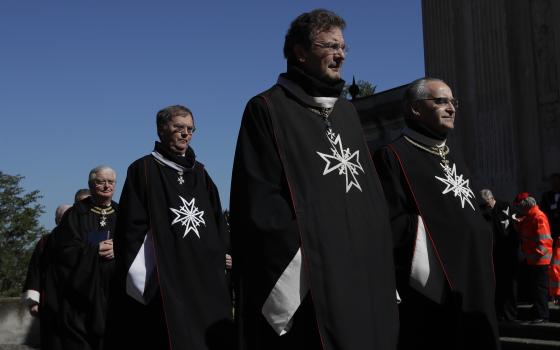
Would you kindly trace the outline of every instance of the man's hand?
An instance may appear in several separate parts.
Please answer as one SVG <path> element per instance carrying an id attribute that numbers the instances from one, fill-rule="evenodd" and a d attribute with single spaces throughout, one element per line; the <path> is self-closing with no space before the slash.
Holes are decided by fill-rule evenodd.
<path id="1" fill-rule="evenodd" d="M 109 260 L 114 258 L 113 245 L 113 239 L 108 239 L 110 240 L 106 240 L 99 243 L 99 256 L 107 260 Z"/>
<path id="2" fill-rule="evenodd" d="M 225 255 L 226 259 L 225 261 L 226 263 L 226 269 L 228 269 L 228 270 L 232 268 L 232 257 L 228 254 Z"/>
<path id="3" fill-rule="evenodd" d="M 32 317 L 38 317 L 39 315 L 39 305 L 37 304 L 33 304 L 33 305 L 29 307 L 29 312 Z"/>
<path id="4" fill-rule="evenodd" d="M 518 215 L 514 213 L 512 216 L 512 218 L 515 222 L 519 222 L 518 223 L 523 221 L 525 217 L 523 216 L 516 216 Z"/>

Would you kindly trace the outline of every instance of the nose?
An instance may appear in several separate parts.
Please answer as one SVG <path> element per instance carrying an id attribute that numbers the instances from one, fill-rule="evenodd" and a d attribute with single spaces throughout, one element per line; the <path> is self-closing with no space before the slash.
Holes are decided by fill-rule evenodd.
<path id="1" fill-rule="evenodd" d="M 337 62 L 341 62 L 345 60 L 346 53 L 345 52 L 342 48 L 339 48 L 339 49 L 335 51 L 333 55 L 333 59 Z"/>
<path id="2" fill-rule="evenodd" d="M 345 49 L 344 47 L 340 47 L 333 53 L 338 56 L 342 58 L 343 59 L 345 59 L 346 53 Z"/>
<path id="3" fill-rule="evenodd" d="M 456 109 L 454 105 L 452 104 L 454 103 L 448 102 L 446 108 L 448 112 L 454 114 L 456 111 Z"/>

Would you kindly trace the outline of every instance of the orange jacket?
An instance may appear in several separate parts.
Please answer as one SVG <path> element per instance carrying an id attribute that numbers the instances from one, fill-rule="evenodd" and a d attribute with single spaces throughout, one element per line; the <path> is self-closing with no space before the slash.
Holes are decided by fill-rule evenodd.
<path id="1" fill-rule="evenodd" d="M 549 266 L 549 295 L 556 297 L 560 297 L 560 237 L 555 240 L 553 255 L 552 260 Z"/>
<path id="2" fill-rule="evenodd" d="M 549 265 L 552 257 L 552 245 L 553 241 L 551 237 L 551 233 L 549 223 L 545 214 L 544 214 L 537 205 L 531 208 L 521 222 L 515 223 L 521 239 L 521 246 L 524 254 L 529 265 Z"/>

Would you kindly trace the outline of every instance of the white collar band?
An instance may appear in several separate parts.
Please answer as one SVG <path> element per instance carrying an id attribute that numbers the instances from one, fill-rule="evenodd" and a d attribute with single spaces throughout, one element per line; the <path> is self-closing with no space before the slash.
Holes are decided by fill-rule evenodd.
<path id="1" fill-rule="evenodd" d="M 151 153 L 154 158 L 164 165 L 165 165 L 179 172 L 183 172 L 188 169 L 164 157 L 163 155 L 156 151 L 154 151 Z"/>

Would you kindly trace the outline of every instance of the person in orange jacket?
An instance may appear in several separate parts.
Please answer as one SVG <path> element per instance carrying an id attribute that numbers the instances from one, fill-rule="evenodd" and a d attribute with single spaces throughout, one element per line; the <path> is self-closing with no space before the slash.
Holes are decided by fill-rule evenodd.
<path id="1" fill-rule="evenodd" d="M 539 208 L 535 199 L 527 192 L 523 192 L 516 196 L 514 203 L 518 208 L 521 216 L 517 218 L 515 226 L 520 235 L 522 252 L 529 269 L 533 307 L 532 309 L 534 316 L 532 323 L 540 323 L 548 321 L 549 316 L 548 301 L 548 271 L 552 256 L 552 240 L 549 222 L 546 216 Z"/>

